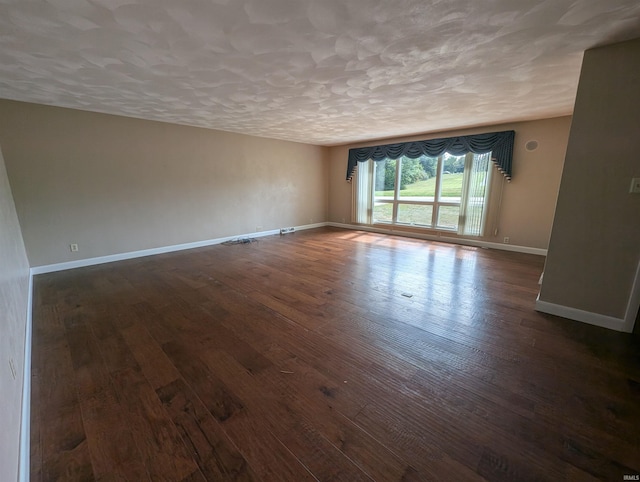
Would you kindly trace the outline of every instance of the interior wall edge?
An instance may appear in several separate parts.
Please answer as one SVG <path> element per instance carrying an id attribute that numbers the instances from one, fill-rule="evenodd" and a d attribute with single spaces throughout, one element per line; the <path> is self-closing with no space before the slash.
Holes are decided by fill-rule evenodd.
<path id="1" fill-rule="evenodd" d="M 25 334 L 23 382 L 22 405 L 21 409 L 22 411 L 20 431 L 19 470 L 19 482 L 28 482 L 30 479 L 30 433 L 31 397 L 31 367 L 32 345 L 33 281 L 33 270 L 29 269 L 29 280 L 27 304 L 27 316 Z"/>
<path id="2" fill-rule="evenodd" d="M 538 295 L 535 305 L 536 311 L 553 315 L 588 324 L 621 332 L 631 333 L 623 319 L 586 311 L 571 307 L 548 302 L 540 300 Z"/>
<path id="3" fill-rule="evenodd" d="M 632 286 L 624 320 L 625 331 L 630 333 L 634 331 L 637 316 L 640 309 L 640 262 L 639 260 Z"/>

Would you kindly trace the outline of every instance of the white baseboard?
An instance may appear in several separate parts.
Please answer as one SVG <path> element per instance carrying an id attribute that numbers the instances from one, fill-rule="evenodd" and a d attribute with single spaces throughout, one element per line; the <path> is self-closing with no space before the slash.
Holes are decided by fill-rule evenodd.
<path id="1" fill-rule="evenodd" d="M 330 222 L 327 225 L 340 228 L 366 231 L 384 234 L 389 234 L 427 240 L 444 242 L 484 248 L 496 249 L 515 252 L 545 256 L 548 254 L 546 249 L 498 243 L 493 243 L 484 241 L 438 235 L 426 234 L 401 230 L 389 229 L 365 225 L 359 225 Z"/>
<path id="2" fill-rule="evenodd" d="M 161 247 L 122 253 L 73 261 L 33 267 L 32 271 L 34 275 L 66 270 L 71 269 L 107 263 L 172 252 L 203 247 L 214 245 L 241 238 L 254 238 L 280 234 L 278 230 L 269 230 L 248 234 L 225 237 Z M 306 226 L 302 226 L 295 229 L 310 229 Z"/>
<path id="3" fill-rule="evenodd" d="M 320 223 L 314 223 L 295 227 L 295 230 L 305 230 L 318 228 L 327 226 L 330 224 L 327 222 L 322 222 Z"/>
<path id="4" fill-rule="evenodd" d="M 634 329 L 637 315 L 640 308 L 640 261 L 637 267 L 635 277 L 631 289 L 626 309 L 624 318 L 618 318 L 591 312 L 543 301 L 539 299 L 539 294 L 534 308 L 538 311 L 559 316 L 570 319 L 626 333 L 632 333 Z"/>
<path id="5" fill-rule="evenodd" d="M 280 234 L 280 229 L 272 230 L 251 233 L 180 244 L 117 254 L 83 259 L 74 261 L 37 266 L 32 268 L 32 274 L 34 275 L 90 266 L 107 263 L 166 253 L 203 247 L 219 244 L 229 241 L 242 238 L 256 238 Z M 296 231 L 300 231 L 310 229 L 327 226 L 325 222 L 297 226 L 293 227 Z"/>
<path id="6" fill-rule="evenodd" d="M 617 318 L 556 304 L 542 301 L 538 297 L 535 304 L 536 311 L 542 312 L 585 323 L 622 332 L 631 332 L 633 327 L 629 329 L 626 324 L 624 319 Z"/>
<path id="7" fill-rule="evenodd" d="M 30 478 L 30 435 L 31 391 L 31 367 L 32 345 L 33 276 L 32 270 L 30 268 L 29 275 L 26 323 L 24 348 L 22 405 L 21 416 L 20 438 L 19 459 L 19 482 L 28 482 Z"/>
<path id="8" fill-rule="evenodd" d="M 280 234 L 279 229 L 212 239 L 175 245 L 167 246 L 117 254 L 46 265 L 32 267 L 32 274 L 35 275 L 95 265 L 154 255 L 220 244 L 224 242 L 240 238 L 254 238 Z M 488 248 L 546 256 L 547 250 L 543 249 L 470 240 L 465 238 L 456 238 L 444 236 L 440 236 L 367 226 L 330 222 L 319 222 L 294 227 L 296 231 L 311 229 L 327 226 L 331 226 L 340 228 L 358 230 L 397 235 L 421 239 Z"/>

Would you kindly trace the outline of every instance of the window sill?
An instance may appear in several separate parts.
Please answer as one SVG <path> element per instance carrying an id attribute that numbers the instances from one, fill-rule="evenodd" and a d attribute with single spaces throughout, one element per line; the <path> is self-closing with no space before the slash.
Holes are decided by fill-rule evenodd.
<path id="1" fill-rule="evenodd" d="M 445 233 L 448 235 L 457 235 L 457 228 L 451 228 L 451 229 L 440 227 L 433 227 L 410 224 L 392 223 L 376 222 L 371 224 L 362 224 L 365 226 L 370 226 L 376 228 L 392 230 L 416 230 L 420 232 L 425 232 L 437 234 L 440 233 Z"/>

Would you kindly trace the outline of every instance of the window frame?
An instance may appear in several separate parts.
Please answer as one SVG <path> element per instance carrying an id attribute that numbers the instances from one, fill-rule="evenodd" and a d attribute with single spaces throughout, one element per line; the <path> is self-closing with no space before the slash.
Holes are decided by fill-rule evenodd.
<path id="1" fill-rule="evenodd" d="M 468 151 L 465 155 L 457 156 L 450 154 L 455 157 L 464 157 L 464 163 L 463 176 L 460 197 L 457 202 L 442 199 L 442 184 L 444 173 L 444 157 L 447 153 L 432 158 L 437 160 L 434 195 L 432 200 L 425 201 L 419 200 L 403 200 L 400 194 L 401 188 L 403 156 L 396 159 L 387 158 L 381 161 L 368 161 L 373 163 L 372 169 L 362 170 L 371 176 L 369 198 L 370 207 L 370 225 L 412 227 L 416 228 L 449 232 L 461 234 L 461 228 L 460 218 L 463 208 L 463 200 L 468 196 L 469 184 L 466 179 L 469 175 L 469 167 L 477 154 Z M 388 196 L 377 197 L 375 184 L 377 169 L 384 165 L 389 160 L 396 162 L 393 195 L 392 199 Z M 430 225 L 413 222 L 403 222 L 398 220 L 399 205 L 431 206 L 431 220 Z M 484 236 L 487 215 L 491 192 L 492 174 L 491 163 L 489 162 L 486 172 L 483 209 L 482 218 L 478 234 L 466 234 L 470 236 Z M 441 207 L 456 207 L 458 211 L 458 217 L 455 227 L 441 225 Z M 391 220 L 381 220 L 375 219 L 375 207 L 381 204 L 391 204 Z"/>

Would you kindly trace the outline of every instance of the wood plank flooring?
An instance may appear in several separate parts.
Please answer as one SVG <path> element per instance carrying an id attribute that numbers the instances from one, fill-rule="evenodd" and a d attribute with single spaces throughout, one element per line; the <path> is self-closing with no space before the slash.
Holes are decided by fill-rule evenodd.
<path id="1" fill-rule="evenodd" d="M 434 481 L 623 480 L 624 475 L 640 475 L 640 343 L 637 336 L 621 334 L 533 311 L 543 257 L 330 228 L 324 228 L 265 238 L 249 244 L 222 245 L 37 276 L 34 281 L 32 388 L 31 480 L 37 481 L 67 480 L 196 481 L 237 480 L 291 481 L 322 480 Z"/>

